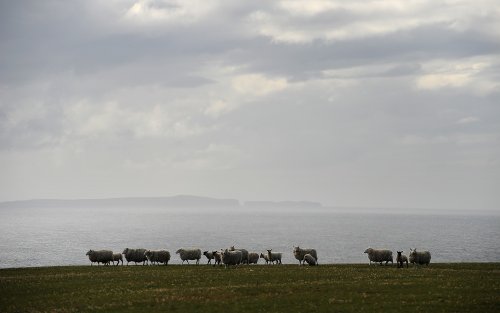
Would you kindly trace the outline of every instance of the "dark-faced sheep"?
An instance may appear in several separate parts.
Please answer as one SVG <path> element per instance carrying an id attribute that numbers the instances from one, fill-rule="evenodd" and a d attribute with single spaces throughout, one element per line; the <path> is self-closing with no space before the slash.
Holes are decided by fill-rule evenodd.
<path id="1" fill-rule="evenodd" d="M 403 251 L 397 251 L 397 257 L 396 259 L 397 263 L 397 267 L 399 268 L 403 268 L 404 266 L 405 261 L 408 269 L 408 260 L 407 256 L 402 254 Z"/>
<path id="2" fill-rule="evenodd" d="M 218 265 L 222 265 L 222 251 L 212 251 L 212 254 L 214 258 L 214 265 L 212 266 Z"/>
<path id="3" fill-rule="evenodd" d="M 211 262 L 214 258 L 214 254 L 213 252 L 205 251 L 204 250 L 203 254 L 208 260 L 207 265 L 210 264 L 211 264 Z"/>

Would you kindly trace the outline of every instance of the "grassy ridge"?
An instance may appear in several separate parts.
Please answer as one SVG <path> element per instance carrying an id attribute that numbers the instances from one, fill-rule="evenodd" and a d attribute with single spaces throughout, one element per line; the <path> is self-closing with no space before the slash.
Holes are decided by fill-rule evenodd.
<path id="1" fill-rule="evenodd" d="M 229 269 L 207 266 L 138 266 L 100 267 L 92 266 L 7 269 L 0 270 L 0 312 L 79 312 L 83 311 L 102 312 L 142 312 L 147 311 L 218 312 L 227 305 L 231 305 L 231 312 L 329 312 L 333 311 L 350 312 L 413 312 L 418 311 L 441 312 L 500 312 L 500 263 L 486 264 L 458 264 L 433 264 L 427 268 L 398 269 L 394 266 L 342 265 L 324 265 L 317 267 L 300 267 L 296 265 L 270 266 L 244 266 Z"/>

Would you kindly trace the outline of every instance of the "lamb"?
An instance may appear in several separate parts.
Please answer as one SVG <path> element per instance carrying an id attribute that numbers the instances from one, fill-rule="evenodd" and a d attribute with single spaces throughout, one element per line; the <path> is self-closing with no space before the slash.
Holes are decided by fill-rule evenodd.
<path id="1" fill-rule="evenodd" d="M 230 265 L 239 265 L 242 261 L 242 251 L 238 250 L 231 251 L 227 249 L 222 252 L 222 261 L 224 264 L 226 268 Z"/>
<path id="2" fill-rule="evenodd" d="M 123 259 L 122 254 L 118 253 L 113 253 L 112 257 L 113 259 L 113 264 L 116 260 L 116 266 L 118 266 L 121 260 L 122 266 L 123 264 Z"/>
<path id="3" fill-rule="evenodd" d="M 207 265 L 210 264 L 211 264 L 212 259 L 216 258 L 214 256 L 214 251 L 210 252 L 208 251 L 204 251 L 203 254 L 208 260 Z"/>
<path id="4" fill-rule="evenodd" d="M 91 267 L 94 262 L 97 262 L 98 266 L 100 262 L 106 265 L 110 265 L 108 264 L 113 261 L 113 252 L 109 250 L 99 250 L 97 251 L 93 250 L 89 250 L 86 254 L 91 262 Z"/>
<path id="5" fill-rule="evenodd" d="M 271 262 L 277 261 L 275 262 L 278 264 L 282 264 L 281 260 L 282 258 L 282 253 L 278 252 L 272 252 L 272 249 L 268 249 L 267 251 L 268 253 L 268 257 Z"/>
<path id="6" fill-rule="evenodd" d="M 142 265 L 147 264 L 148 260 L 146 256 L 144 254 L 146 251 L 146 249 L 131 249 L 127 248 L 121 253 L 125 255 L 125 259 L 127 260 L 127 266 L 129 262 L 135 262 L 135 264 L 142 262 Z"/>
<path id="7" fill-rule="evenodd" d="M 229 250 L 230 251 L 241 251 L 242 253 L 242 264 L 247 264 L 249 263 L 248 258 L 249 253 L 248 250 L 244 249 L 235 249 L 234 245 L 233 247 L 232 245 Z"/>
<path id="8" fill-rule="evenodd" d="M 248 256 L 248 264 L 257 264 L 259 259 L 259 254 L 257 253 L 249 253 Z"/>
<path id="9" fill-rule="evenodd" d="M 221 264 L 222 260 L 222 251 L 212 251 L 212 253 L 214 257 L 214 265 L 212 266 L 219 265 L 223 265 Z"/>
<path id="10" fill-rule="evenodd" d="M 424 265 L 422 264 L 428 265 L 430 264 L 431 256 L 430 252 L 428 251 L 419 252 L 418 253 L 416 249 L 410 249 L 409 260 L 410 263 L 417 265 Z"/>
<path id="11" fill-rule="evenodd" d="M 185 249 L 181 248 L 176 251 L 176 254 L 180 254 L 179 255 L 182 261 L 182 265 L 185 261 L 189 264 L 189 260 L 196 260 L 196 262 L 197 266 L 201 257 L 201 250 L 199 249 Z"/>
<path id="12" fill-rule="evenodd" d="M 265 261 L 267 265 L 268 264 L 272 261 L 270 261 L 267 253 L 265 254 L 261 253 L 260 256 L 261 259 L 262 257 Z M 274 263 L 273 261 L 272 263 Z"/>
<path id="13" fill-rule="evenodd" d="M 151 250 L 147 250 L 144 254 L 151 263 L 152 264 L 159 263 L 157 264 L 164 263 L 165 267 L 168 263 L 170 259 L 170 252 L 165 250 L 155 250 L 157 251 Z"/>
<path id="14" fill-rule="evenodd" d="M 310 266 L 314 266 L 319 264 L 317 262 L 313 255 L 309 254 L 305 254 L 303 260 L 302 264 L 306 263 Z"/>
<path id="15" fill-rule="evenodd" d="M 397 251 L 397 257 L 396 259 L 397 263 L 397 267 L 399 268 L 403 268 L 404 266 L 404 264 L 403 264 L 405 261 L 408 269 L 408 260 L 407 256 L 402 254 L 403 251 Z"/>
<path id="16" fill-rule="evenodd" d="M 302 265 L 304 261 L 304 257 L 306 254 L 310 254 L 316 261 L 317 264 L 317 259 L 318 259 L 316 250 L 314 249 L 301 249 L 301 248 L 297 246 L 298 247 L 294 247 L 293 253 L 295 258 L 299 261 L 299 265 Z"/>
<path id="17" fill-rule="evenodd" d="M 369 262 L 370 266 L 372 262 L 377 262 L 381 264 L 385 261 L 386 262 L 385 264 L 387 265 L 389 261 L 393 264 L 393 258 L 392 251 L 388 250 L 381 250 L 369 248 L 367 249 L 366 249 L 364 253 L 367 253 L 370 263 Z"/>

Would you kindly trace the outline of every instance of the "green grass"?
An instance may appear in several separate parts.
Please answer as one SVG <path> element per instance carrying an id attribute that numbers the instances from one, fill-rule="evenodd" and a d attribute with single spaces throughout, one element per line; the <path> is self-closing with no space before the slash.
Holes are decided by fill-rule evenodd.
<path id="1" fill-rule="evenodd" d="M 394 266 L 340 265 L 322 265 L 318 267 L 300 267 L 296 265 L 270 266 L 244 266 L 229 269 L 207 266 L 143 266 L 95 267 L 85 266 L 6 269 L 0 270 L 0 312 L 157 312 L 161 311 L 176 312 L 219 312 L 223 309 L 227 312 L 421 312 L 500 312 L 500 263 L 481 263 L 473 264 L 457 263 L 453 264 L 435 264 L 421 268 L 398 269 Z"/>

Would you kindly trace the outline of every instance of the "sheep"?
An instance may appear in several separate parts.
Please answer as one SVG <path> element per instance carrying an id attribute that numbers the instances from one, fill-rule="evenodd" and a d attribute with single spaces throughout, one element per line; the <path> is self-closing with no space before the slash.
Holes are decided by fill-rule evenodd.
<path id="1" fill-rule="evenodd" d="M 222 252 L 222 261 L 224 264 L 226 268 L 230 265 L 239 265 L 242 261 L 242 251 L 238 250 L 231 251 L 227 249 Z"/>
<path id="2" fill-rule="evenodd" d="M 214 262 L 213 266 L 218 265 L 223 265 L 221 264 L 222 260 L 222 251 L 212 251 L 212 255 L 214 256 Z"/>
<path id="3" fill-rule="evenodd" d="M 109 250 L 99 250 L 97 251 L 93 250 L 89 250 L 86 254 L 91 262 L 91 267 L 94 262 L 97 262 L 98 266 L 100 262 L 106 265 L 110 265 L 108 264 L 113 261 L 113 252 Z"/>
<path id="4" fill-rule="evenodd" d="M 367 249 L 366 249 L 364 253 L 367 253 L 370 263 L 369 262 L 370 266 L 372 262 L 377 262 L 381 264 L 385 261 L 386 262 L 385 264 L 387 265 L 389 261 L 393 264 L 393 258 L 392 251 L 388 250 L 380 250 L 369 248 Z"/>
<path id="5" fill-rule="evenodd" d="M 293 253 L 295 258 L 299 261 L 299 265 L 302 265 L 304 261 L 304 257 L 306 254 L 310 254 L 316 261 L 317 264 L 317 259 L 318 259 L 316 250 L 314 249 L 301 249 L 301 248 L 297 246 L 298 247 L 294 247 Z"/>
<path id="6" fill-rule="evenodd" d="M 243 264 L 247 264 L 249 263 L 248 258 L 248 250 L 244 249 L 235 249 L 234 245 L 229 248 L 229 251 L 241 251 L 242 253 L 242 259 L 241 263 Z"/>
<path id="7" fill-rule="evenodd" d="M 277 264 L 282 264 L 281 260 L 282 258 L 282 253 L 278 252 L 272 252 L 272 249 L 268 249 L 267 252 L 268 252 L 268 256 L 269 260 L 273 262 L 276 261 Z"/>
<path id="8" fill-rule="evenodd" d="M 118 266 L 121 260 L 122 266 L 123 264 L 123 259 L 122 254 L 118 253 L 113 253 L 112 257 L 113 259 L 113 264 L 116 260 L 116 266 Z"/>
<path id="9" fill-rule="evenodd" d="M 272 261 L 270 261 L 267 253 L 266 254 L 260 253 L 260 258 L 263 258 L 265 260 L 266 264 L 268 264 Z M 274 263 L 273 261 L 272 263 Z"/>
<path id="10" fill-rule="evenodd" d="M 203 254 L 208 259 L 207 266 L 209 263 L 210 265 L 213 258 L 214 260 L 214 252 L 204 251 Z"/>
<path id="11" fill-rule="evenodd" d="M 430 264 L 431 256 L 430 252 L 428 251 L 419 252 L 418 253 L 416 249 L 410 249 L 409 258 L 409 262 L 416 265 L 422 265 L 424 264 L 428 266 Z"/>
<path id="12" fill-rule="evenodd" d="M 121 253 L 124 255 L 128 265 L 129 262 L 135 262 L 135 264 L 142 262 L 143 265 L 147 264 L 148 260 L 146 256 L 144 254 L 146 251 L 146 249 L 131 249 L 127 248 Z"/>
<path id="13" fill-rule="evenodd" d="M 249 253 L 248 256 L 248 264 L 257 264 L 259 259 L 259 254 L 257 253 Z"/>
<path id="14" fill-rule="evenodd" d="M 305 254 L 303 260 L 302 264 L 306 263 L 311 266 L 319 265 L 318 264 L 316 260 L 313 255 L 309 254 Z"/>
<path id="15" fill-rule="evenodd" d="M 397 251 L 397 258 L 396 256 L 397 266 L 399 268 L 403 268 L 404 266 L 403 262 L 404 263 L 405 261 L 408 269 L 408 260 L 407 256 L 402 254 L 403 251 Z"/>
<path id="16" fill-rule="evenodd" d="M 201 250 L 199 249 L 185 249 L 181 248 L 176 251 L 176 254 L 180 254 L 179 255 L 182 261 L 182 265 L 185 261 L 189 264 L 189 260 L 196 260 L 196 262 L 197 266 L 201 257 Z"/>
<path id="17" fill-rule="evenodd" d="M 170 259 L 170 252 L 165 250 L 148 250 L 144 252 L 144 254 L 151 263 L 152 264 L 159 263 L 157 264 L 164 263 L 165 267 L 168 263 Z"/>

